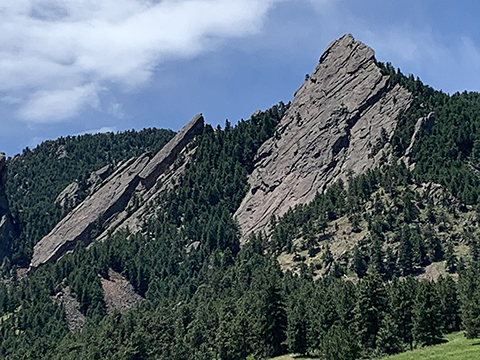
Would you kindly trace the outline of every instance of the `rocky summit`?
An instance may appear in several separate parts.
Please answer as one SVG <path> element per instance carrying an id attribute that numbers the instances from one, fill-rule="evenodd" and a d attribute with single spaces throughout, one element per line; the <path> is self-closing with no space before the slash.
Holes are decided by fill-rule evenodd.
<path id="1" fill-rule="evenodd" d="M 250 190 L 235 214 L 244 238 L 254 231 L 264 230 L 272 215 L 282 215 L 290 208 L 300 203 L 307 203 L 333 183 L 364 172 L 377 166 L 389 155 L 389 142 L 396 128 L 398 114 L 409 107 L 412 97 L 408 91 L 398 85 L 389 90 L 387 84 L 388 76 L 383 75 L 375 59 L 374 51 L 348 34 L 330 44 L 322 55 L 316 68 L 297 91 L 289 109 L 280 122 L 275 136 L 264 143 L 256 155 L 255 168 L 249 178 Z"/>
<path id="2" fill-rule="evenodd" d="M 140 215 L 145 214 L 144 208 L 150 199 L 167 185 L 172 176 L 178 176 L 179 171 L 173 172 L 167 171 L 173 164 L 187 144 L 197 135 L 202 133 L 204 124 L 203 116 L 198 114 L 166 145 L 154 156 L 147 154 L 128 160 L 113 173 L 103 181 L 99 188 L 90 195 L 69 213 L 43 238 L 35 245 L 30 268 L 35 268 L 42 264 L 56 260 L 67 251 L 72 250 L 79 241 L 89 244 L 94 237 L 101 238 L 130 223 L 129 231 L 135 230 L 135 226 L 142 220 Z M 153 186 L 160 180 L 158 187 Z M 180 170 L 184 168 L 177 166 Z"/>

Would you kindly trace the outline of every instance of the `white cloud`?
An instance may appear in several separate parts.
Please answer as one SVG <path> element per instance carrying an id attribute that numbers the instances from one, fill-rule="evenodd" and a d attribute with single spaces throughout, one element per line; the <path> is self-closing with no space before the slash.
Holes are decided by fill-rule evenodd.
<path id="1" fill-rule="evenodd" d="M 220 41 L 234 37 L 248 36 L 259 31 L 267 13 L 278 0 L 101 0 L 17 0 L 0 3 L 0 96 L 26 99 L 20 105 L 18 116 L 27 122 L 57 122 L 78 114 L 85 106 L 98 107 L 101 102 L 101 90 L 113 86 L 133 88 L 144 85 L 151 77 L 153 71 L 161 62 L 170 59 L 191 57 L 212 48 Z"/>
<path id="2" fill-rule="evenodd" d="M 125 117 L 125 113 L 124 113 L 122 104 L 117 102 L 112 102 L 108 107 L 107 113 L 111 115 L 118 119 L 122 119 Z"/>
<path id="3" fill-rule="evenodd" d="M 106 126 L 96 129 L 92 129 L 80 132 L 73 135 L 74 136 L 78 136 L 88 134 L 92 134 L 103 133 L 114 132 L 114 134 L 117 130 L 117 128 L 115 126 L 111 127 Z"/>
<path id="4" fill-rule="evenodd" d="M 99 104 L 99 90 L 93 83 L 88 85 L 76 87 L 71 89 L 59 90 L 39 91 L 35 92 L 27 102 L 21 106 L 19 113 L 22 119 L 35 123 L 44 123 L 48 118 L 48 122 L 58 122 L 70 117 L 77 115 L 82 108 L 87 105 L 93 108 L 98 108 Z"/>

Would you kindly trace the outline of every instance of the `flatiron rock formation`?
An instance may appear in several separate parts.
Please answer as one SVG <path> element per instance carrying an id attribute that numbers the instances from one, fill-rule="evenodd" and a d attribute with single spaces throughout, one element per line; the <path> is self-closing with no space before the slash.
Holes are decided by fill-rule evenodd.
<path id="1" fill-rule="evenodd" d="M 164 185 L 165 179 L 172 176 L 164 173 L 174 165 L 176 159 L 193 137 L 203 132 L 204 122 L 203 116 L 198 114 L 168 143 L 153 158 L 148 154 L 127 161 L 103 181 L 99 188 L 90 195 L 57 224 L 54 229 L 35 245 L 30 267 L 34 268 L 50 261 L 55 261 L 67 251 L 72 250 L 79 241 L 88 244 L 95 238 L 106 236 L 106 232 L 111 233 L 130 220 L 134 225 L 138 226 L 139 218 L 134 221 L 129 218 L 139 210 L 132 203 L 144 205 L 147 200 L 152 198 Z M 156 186 L 159 179 L 164 181 Z"/>
<path id="2" fill-rule="evenodd" d="M 397 115 L 410 106 L 411 94 L 399 85 L 388 91 L 387 76 L 383 75 L 375 59 L 373 50 L 350 35 L 345 35 L 328 46 L 314 71 L 297 91 L 289 109 L 281 121 L 275 136 L 264 143 L 257 153 L 255 167 L 249 178 L 250 190 L 235 214 L 244 239 L 253 231 L 264 230 L 272 215 L 281 215 L 296 204 L 310 202 L 320 192 L 339 179 L 346 180 L 349 175 L 357 175 L 378 165 L 388 154 L 389 143 L 397 124 Z"/>

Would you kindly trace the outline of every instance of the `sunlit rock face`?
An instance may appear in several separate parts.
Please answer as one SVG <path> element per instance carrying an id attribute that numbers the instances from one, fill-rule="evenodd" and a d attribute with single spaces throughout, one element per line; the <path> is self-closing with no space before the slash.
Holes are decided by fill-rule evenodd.
<path id="1" fill-rule="evenodd" d="M 235 215 L 245 240 L 251 232 L 265 230 L 271 216 L 284 214 L 291 206 L 312 201 L 317 192 L 321 192 L 339 179 L 346 180 L 349 175 L 357 175 L 377 166 L 382 158 L 389 153 L 389 142 L 396 127 L 398 114 L 409 107 L 412 95 L 404 88 L 397 86 L 388 91 L 388 76 L 383 75 L 376 62 L 373 50 L 350 35 L 345 35 L 328 46 L 314 71 L 297 91 L 289 109 L 279 124 L 277 133 L 260 148 L 256 156 L 255 168 L 249 178 L 250 190 Z"/>

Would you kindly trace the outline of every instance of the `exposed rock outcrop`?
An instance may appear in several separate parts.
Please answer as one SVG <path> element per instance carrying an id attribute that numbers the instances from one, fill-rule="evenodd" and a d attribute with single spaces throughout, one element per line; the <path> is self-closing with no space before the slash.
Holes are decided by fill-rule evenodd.
<path id="1" fill-rule="evenodd" d="M 107 313 L 112 313 L 115 309 L 121 312 L 125 312 L 135 307 L 143 298 L 135 292 L 131 283 L 124 277 L 110 268 L 108 271 L 108 279 L 101 277 L 100 279 L 104 295 L 104 299 L 107 309 Z"/>
<path id="2" fill-rule="evenodd" d="M 52 296 L 52 300 L 59 305 L 63 306 L 69 330 L 72 331 L 77 331 L 81 330 L 84 326 L 86 322 L 86 317 L 81 313 L 80 308 L 81 306 L 74 296 L 71 292 L 68 286 L 59 291 L 55 296 Z"/>
<path id="3" fill-rule="evenodd" d="M 86 184 L 88 188 L 89 193 L 92 193 L 100 187 L 102 182 L 109 176 L 113 173 L 113 165 L 109 164 L 96 171 L 92 172 L 86 182 Z"/>
<path id="4" fill-rule="evenodd" d="M 11 242 L 13 238 L 17 235 L 15 227 L 9 210 L 8 203 L 5 191 L 5 185 L 7 178 L 6 158 L 4 153 L 0 151 L 0 264 L 5 256 L 9 256 L 11 248 Z"/>
<path id="5" fill-rule="evenodd" d="M 35 245 L 30 267 L 34 268 L 49 261 L 55 261 L 67 251 L 73 249 L 79 240 L 88 245 L 96 237 L 106 232 L 110 233 L 122 226 L 137 209 L 132 203 L 142 205 L 162 188 L 162 184 L 155 186 L 169 168 L 175 165 L 175 161 L 184 148 L 194 137 L 203 131 L 204 121 L 203 116 L 198 114 L 168 143 L 152 158 L 148 153 L 137 158 L 133 158 L 126 162 L 108 177 L 104 181 L 98 189 L 90 195 L 55 226 L 53 230 Z"/>
<path id="6" fill-rule="evenodd" d="M 62 210 L 62 215 L 64 215 L 74 208 L 77 205 L 80 191 L 80 185 L 75 181 L 66 186 L 64 190 L 62 190 L 55 200 L 55 204 Z"/>
<path id="7" fill-rule="evenodd" d="M 97 190 L 98 190 L 102 183 L 113 171 L 113 166 L 109 164 L 100 169 L 91 173 L 86 181 L 80 185 L 78 181 L 74 181 L 65 187 L 56 198 L 55 203 L 61 210 L 63 216 L 70 212 L 74 208 L 76 207 L 85 196 L 91 194 Z"/>
<path id="8" fill-rule="evenodd" d="M 279 124 L 276 135 L 263 144 L 256 156 L 255 168 L 249 178 L 251 189 L 235 214 L 244 238 L 253 231 L 264 230 L 271 216 L 283 214 L 294 205 L 311 201 L 317 193 L 325 190 L 327 186 L 340 179 L 346 180 L 349 175 L 357 175 L 378 165 L 388 154 L 389 143 L 397 124 L 397 115 L 411 104 L 411 93 L 398 85 L 389 91 L 387 85 L 388 76 L 384 76 L 376 63 L 373 50 L 348 34 L 328 45 L 315 70 L 297 91 L 289 109 Z"/>
<path id="9" fill-rule="evenodd" d="M 413 134 L 408 147 L 405 152 L 404 156 L 401 159 L 407 167 L 415 167 L 411 160 L 411 156 L 413 148 L 420 134 L 421 130 L 426 131 L 424 132 L 430 133 L 434 124 L 435 120 L 435 112 L 430 112 L 427 117 L 422 117 L 416 122 Z"/>

